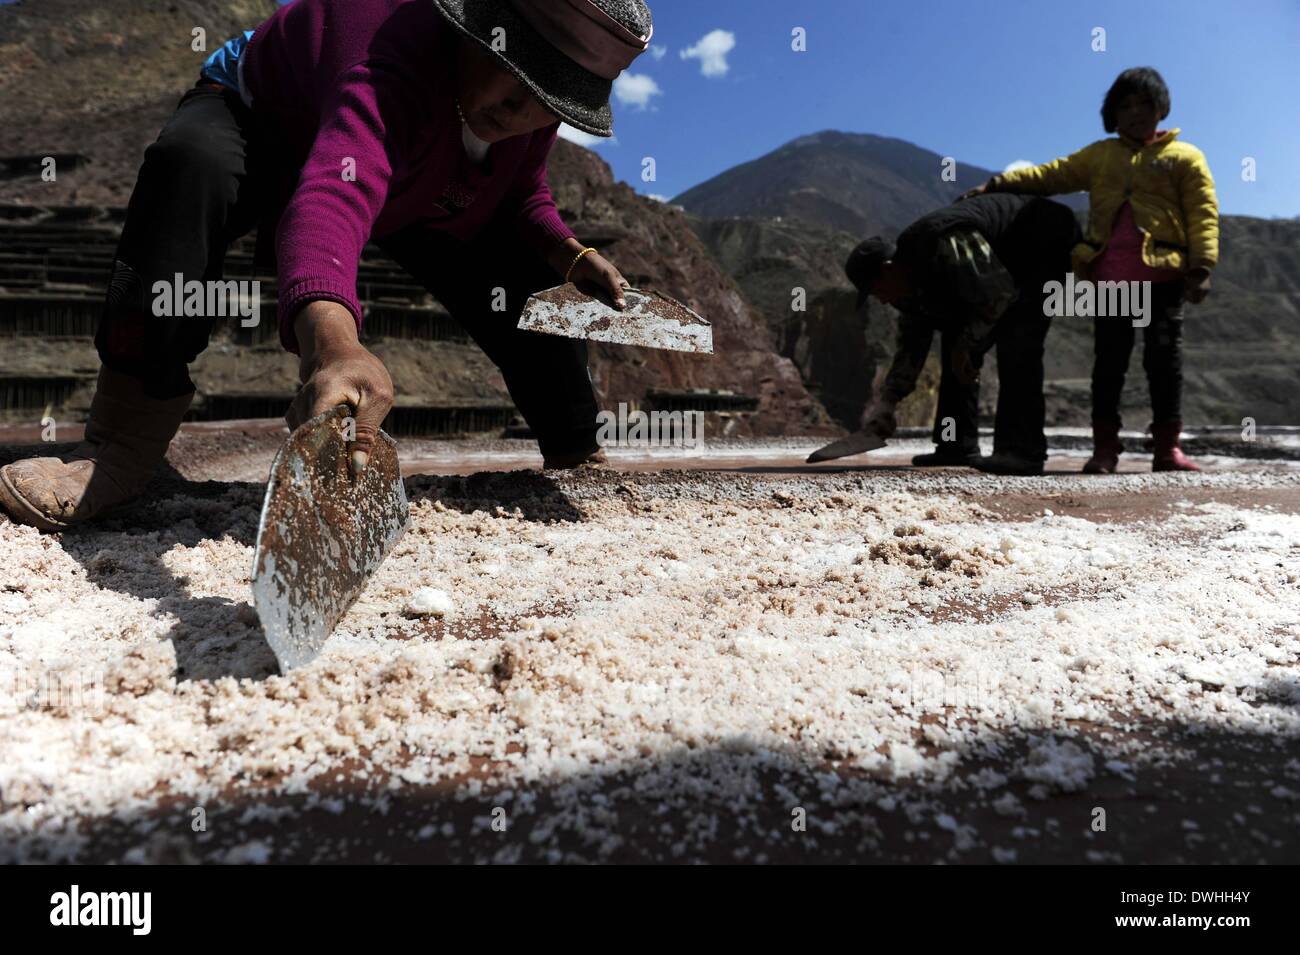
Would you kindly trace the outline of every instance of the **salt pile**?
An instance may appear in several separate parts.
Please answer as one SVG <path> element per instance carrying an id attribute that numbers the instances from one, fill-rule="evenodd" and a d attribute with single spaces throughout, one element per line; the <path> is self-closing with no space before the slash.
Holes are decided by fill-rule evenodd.
<path id="1" fill-rule="evenodd" d="M 135 859 L 159 857 L 148 815 L 160 805 L 265 807 L 345 778 L 369 780 L 368 806 L 418 787 L 449 787 L 459 800 L 484 798 L 482 832 L 491 831 L 491 799 L 531 821 L 530 843 L 558 860 L 575 838 L 592 859 L 620 851 L 619 814 L 594 800 L 593 788 L 620 775 L 672 813 L 674 854 L 689 859 L 719 821 L 690 816 L 699 800 L 721 799 L 741 825 L 772 826 L 751 790 L 756 774 L 819 806 L 810 833 L 862 832 L 871 811 L 909 812 L 944 787 L 974 791 L 1010 819 L 1023 809 L 1008 787 L 1024 782 L 1033 798 L 1088 789 L 1100 776 L 1159 758 L 1159 748 L 1126 732 L 1131 725 L 1168 723 L 1267 736 L 1294 748 L 1300 731 L 1296 686 L 1300 660 L 1300 516 L 1221 503 L 1191 504 L 1169 519 L 1094 523 L 1053 508 L 1007 518 L 992 509 L 1002 486 L 985 479 L 828 475 L 805 479 L 605 473 L 539 481 L 537 475 L 412 480 L 412 526 L 317 660 L 282 677 L 260 638 L 247 587 L 260 489 L 238 484 L 148 502 L 134 515 L 63 539 L 0 523 L 0 861 L 77 854 L 85 846 L 85 820 L 140 817 Z M 958 855 L 984 843 L 965 820 L 918 810 L 916 821 Z M 275 846 L 251 841 L 231 859 L 274 859 Z M 547 785 L 564 812 L 548 815 L 528 793 Z M 186 843 L 194 858 L 225 858 L 233 849 Z M 478 857 L 510 861 L 522 847 L 471 849 Z M 990 858 L 1013 862 L 1017 849 L 1004 844 Z"/>

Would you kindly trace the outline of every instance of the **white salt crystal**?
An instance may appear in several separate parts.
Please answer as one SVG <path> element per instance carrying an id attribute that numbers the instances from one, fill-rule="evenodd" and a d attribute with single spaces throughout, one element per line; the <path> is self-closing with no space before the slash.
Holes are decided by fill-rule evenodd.
<path id="1" fill-rule="evenodd" d="M 445 591 L 429 587 L 424 587 L 417 589 L 408 602 L 406 609 L 408 613 L 417 616 L 435 616 L 440 617 L 451 613 L 455 607 L 451 598 Z"/>

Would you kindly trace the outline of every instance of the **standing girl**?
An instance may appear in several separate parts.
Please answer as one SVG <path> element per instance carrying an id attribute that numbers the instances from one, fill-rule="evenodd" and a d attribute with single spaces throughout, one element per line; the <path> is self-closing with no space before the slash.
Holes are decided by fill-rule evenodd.
<path id="1" fill-rule="evenodd" d="M 1003 173 L 966 194 L 1006 192 L 1048 195 L 1085 190 L 1091 195 L 1087 235 L 1071 256 L 1077 277 L 1094 281 L 1151 281 L 1151 320 L 1144 330 L 1143 364 L 1150 388 L 1153 416 L 1154 470 L 1200 470 L 1181 450 L 1182 337 L 1183 301 L 1201 302 L 1210 289 L 1210 274 L 1218 258 L 1218 208 L 1213 180 L 1203 153 L 1193 145 L 1177 140 L 1179 129 L 1158 130 L 1158 123 L 1170 114 L 1170 91 L 1157 70 L 1144 67 L 1123 71 L 1107 93 L 1101 110 L 1105 131 L 1118 135 L 1095 142 L 1068 156 L 1040 165 Z M 1086 473 L 1115 472 L 1120 452 L 1120 399 L 1136 333 L 1130 319 L 1097 317 L 1092 385 L 1094 453 L 1084 467 Z"/>

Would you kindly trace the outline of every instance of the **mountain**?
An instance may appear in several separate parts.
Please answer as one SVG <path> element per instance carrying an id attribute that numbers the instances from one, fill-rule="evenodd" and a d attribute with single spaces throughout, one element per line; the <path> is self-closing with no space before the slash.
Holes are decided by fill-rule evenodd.
<path id="1" fill-rule="evenodd" d="M 903 140 L 868 134 L 825 131 L 800 137 L 755 160 L 733 167 L 677 196 L 671 201 L 698 216 L 712 218 L 739 216 L 790 219 L 864 237 L 874 232 L 894 236 L 922 212 L 953 202 L 960 193 L 989 179 L 993 171 L 956 161 L 951 167 L 954 181 L 945 181 L 945 157 Z M 1081 208 L 1080 197 L 1073 197 L 1069 203 Z"/>
<path id="2" fill-rule="evenodd" d="M 688 210 L 692 227 L 761 312 L 774 347 L 798 366 L 807 386 L 841 425 L 853 428 L 889 363 L 898 313 L 872 300 L 860 313 L 841 266 L 855 242 L 870 234 L 893 235 L 922 215 L 950 202 L 960 191 L 987 178 L 988 170 L 958 164 L 955 184 L 939 179 L 940 155 L 897 139 L 861 134 L 824 132 L 800 138 L 762 157 L 729 169 L 672 200 Z M 1185 418 L 1189 424 L 1239 424 L 1248 417 L 1263 425 L 1300 422 L 1300 392 L 1293 372 L 1300 360 L 1300 220 L 1223 216 L 1220 263 L 1208 301 L 1186 309 Z M 1048 339 L 1046 361 L 1049 423 L 1083 425 L 1089 421 L 1092 329 L 1088 320 L 1058 318 Z M 1123 402 L 1127 425 L 1141 427 L 1149 421 L 1149 400 L 1140 362 L 1141 341 L 1139 337 Z M 900 411 L 905 424 L 926 424 L 933 413 L 937 367 L 933 357 L 917 393 Z M 996 394 L 996 373 L 988 362 L 981 406 L 990 414 Z M 1064 198 L 1082 218 L 1087 200 L 1081 194 Z M 804 290 L 806 309 L 795 310 L 793 291 Z"/>

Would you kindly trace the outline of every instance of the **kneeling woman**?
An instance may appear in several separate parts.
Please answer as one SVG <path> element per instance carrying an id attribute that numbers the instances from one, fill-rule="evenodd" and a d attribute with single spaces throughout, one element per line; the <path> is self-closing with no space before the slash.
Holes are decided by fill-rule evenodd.
<path id="1" fill-rule="evenodd" d="M 141 493 L 165 455 L 195 392 L 187 367 L 207 345 L 213 318 L 156 317 L 152 309 L 154 283 L 220 279 L 227 246 L 256 226 L 276 243 L 279 337 L 299 357 L 302 388 L 287 416 L 292 426 L 343 402 L 357 412 L 353 467 L 359 469 L 393 401 L 393 384 L 383 364 L 358 341 L 362 317 L 355 284 L 362 247 L 371 238 L 445 305 L 501 371 L 512 398 L 536 435 L 547 466 L 566 468 L 597 456 L 596 409 L 583 342 L 519 331 L 515 326 L 528 294 L 567 279 L 602 285 L 621 306 L 624 277 L 594 250 L 584 249 L 560 218 L 546 179 L 546 162 L 562 120 L 592 135 L 612 136 L 611 83 L 649 45 L 651 11 L 639 0 L 296 0 L 213 55 L 145 156 L 129 205 L 96 342 L 102 364 L 83 443 L 61 458 L 31 458 L 0 469 L 0 503 L 18 520 L 52 531 L 83 522 Z"/>

